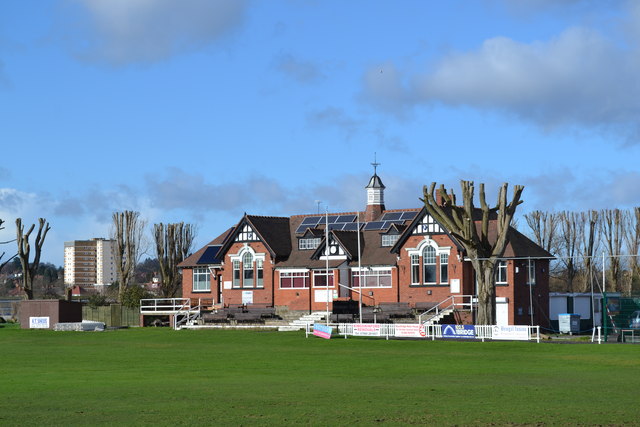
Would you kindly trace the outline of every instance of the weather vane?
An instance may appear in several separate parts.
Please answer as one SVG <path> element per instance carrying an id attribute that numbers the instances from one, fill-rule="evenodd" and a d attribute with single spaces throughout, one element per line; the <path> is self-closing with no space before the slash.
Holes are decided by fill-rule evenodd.
<path id="1" fill-rule="evenodd" d="M 377 175 L 377 166 L 378 166 L 381 164 L 377 162 L 377 154 L 378 153 L 374 152 L 374 162 L 370 164 L 374 167 L 374 175 Z"/>

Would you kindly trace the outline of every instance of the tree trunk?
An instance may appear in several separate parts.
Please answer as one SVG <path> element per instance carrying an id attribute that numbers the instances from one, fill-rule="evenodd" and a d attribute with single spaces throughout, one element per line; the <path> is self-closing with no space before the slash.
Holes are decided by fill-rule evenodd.
<path id="1" fill-rule="evenodd" d="M 496 325 L 496 304 L 495 281 L 495 271 L 496 263 L 488 260 L 479 260 L 471 263 L 474 265 L 474 270 L 481 273 L 477 276 L 477 287 L 478 309 L 476 323 L 480 325 Z"/>

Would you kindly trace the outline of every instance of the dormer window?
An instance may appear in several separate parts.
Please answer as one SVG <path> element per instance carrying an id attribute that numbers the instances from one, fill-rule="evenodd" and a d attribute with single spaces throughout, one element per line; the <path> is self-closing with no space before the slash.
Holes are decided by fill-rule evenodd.
<path id="1" fill-rule="evenodd" d="M 319 246 L 321 242 L 321 238 L 317 238 L 313 237 L 315 238 L 300 238 L 298 242 L 299 242 L 299 250 L 311 250 L 315 249 Z"/>
<path id="2" fill-rule="evenodd" d="M 381 243 L 382 247 L 390 247 L 395 245 L 395 244 L 398 240 L 400 236 L 399 234 L 384 234 L 380 237 L 382 238 Z"/>

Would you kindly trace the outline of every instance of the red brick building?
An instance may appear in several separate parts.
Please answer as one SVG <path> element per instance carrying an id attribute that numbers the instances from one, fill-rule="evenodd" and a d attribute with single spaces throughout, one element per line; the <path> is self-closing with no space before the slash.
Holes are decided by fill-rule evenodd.
<path id="1" fill-rule="evenodd" d="M 241 304 L 280 307 L 304 311 L 323 311 L 335 301 L 360 300 L 367 306 L 403 302 L 415 307 L 438 303 L 454 295 L 475 295 L 475 274 L 462 246 L 424 209 L 386 210 L 384 203 L 384 185 L 375 172 L 367 186 L 367 205 L 364 212 L 352 212 L 323 215 L 299 215 L 288 217 L 272 217 L 244 215 L 239 222 L 180 264 L 183 274 L 183 297 L 212 298 L 217 304 L 230 305 Z M 549 262 L 551 255 L 512 227 L 504 254 L 496 273 L 497 324 L 548 324 Z"/>

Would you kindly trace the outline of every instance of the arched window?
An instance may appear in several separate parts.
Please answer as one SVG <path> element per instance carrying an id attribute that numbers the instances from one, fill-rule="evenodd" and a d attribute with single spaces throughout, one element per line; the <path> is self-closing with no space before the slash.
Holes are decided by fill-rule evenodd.
<path id="1" fill-rule="evenodd" d="M 253 257 L 251 253 L 248 252 L 243 255 L 242 259 L 243 271 L 243 287 L 254 287 L 254 276 L 253 261 Z"/>
<path id="2" fill-rule="evenodd" d="M 423 283 L 428 284 L 432 283 L 436 283 L 436 250 L 431 246 L 426 246 L 423 251 L 423 267 L 424 265 L 423 274 Z"/>

